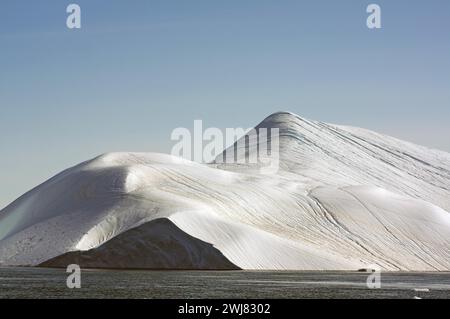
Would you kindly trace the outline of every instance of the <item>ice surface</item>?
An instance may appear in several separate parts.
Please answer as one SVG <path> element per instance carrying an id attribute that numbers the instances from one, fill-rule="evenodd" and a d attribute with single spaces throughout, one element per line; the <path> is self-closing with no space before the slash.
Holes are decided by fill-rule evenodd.
<path id="1" fill-rule="evenodd" d="M 180 247 L 195 247 L 194 239 L 214 246 L 230 263 L 244 269 L 353 270 L 376 264 L 386 270 L 450 270 L 450 154 L 416 145 L 363 129 L 333 125 L 307 120 L 290 113 L 280 112 L 267 117 L 258 127 L 280 128 L 280 170 L 275 174 L 261 174 L 257 164 L 199 164 L 164 154 L 150 153 L 109 153 L 80 164 L 61 173 L 27 193 L 0 212 L 0 265 L 36 265 L 69 252 L 94 250 L 108 243 L 108 256 L 114 255 L 114 243 L 118 242 L 117 255 L 126 255 L 127 245 L 157 236 L 153 227 L 145 227 L 156 220 L 168 220 L 187 236 L 177 236 L 185 242 Z M 173 268 L 185 261 L 172 256 L 166 267 Z M 137 227 L 132 237 L 118 237 Z M 213 268 L 203 263 L 193 263 L 199 268 Z M 109 266 L 114 267 L 118 259 L 111 257 Z M 171 225 L 167 233 L 176 233 Z M 136 250 L 131 249 L 136 264 Z M 120 267 L 127 267 L 121 258 Z"/>

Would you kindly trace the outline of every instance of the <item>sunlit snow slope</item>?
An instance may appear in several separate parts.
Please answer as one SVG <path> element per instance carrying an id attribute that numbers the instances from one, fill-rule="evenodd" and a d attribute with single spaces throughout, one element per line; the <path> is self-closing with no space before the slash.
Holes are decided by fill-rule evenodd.
<path id="1" fill-rule="evenodd" d="M 89 267 L 135 268 L 268 269 L 353 270 L 375 264 L 387 270 L 450 270 L 450 154 L 415 145 L 363 129 L 339 126 L 306 120 L 290 113 L 272 114 L 256 127 L 280 128 L 280 170 L 275 173 L 261 173 L 257 164 L 198 164 L 168 155 L 152 153 L 116 153 L 106 154 L 68 169 L 27 193 L 0 212 L 0 265 L 34 265 L 61 266 L 73 262 Z"/>

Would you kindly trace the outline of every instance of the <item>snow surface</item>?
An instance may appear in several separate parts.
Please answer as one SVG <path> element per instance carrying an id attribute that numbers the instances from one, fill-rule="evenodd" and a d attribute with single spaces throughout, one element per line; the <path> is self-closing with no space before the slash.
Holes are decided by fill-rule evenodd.
<path id="1" fill-rule="evenodd" d="M 75 251 L 92 252 L 91 257 L 106 250 L 102 266 L 133 267 L 127 263 L 127 252 L 132 253 L 134 265 L 139 264 L 134 242 L 143 252 L 152 250 L 152 259 L 158 249 L 166 262 L 156 262 L 159 268 L 180 268 L 186 260 L 174 254 L 166 254 L 149 239 L 162 234 L 160 238 L 176 238 L 178 247 L 182 247 L 184 256 L 199 256 L 199 241 L 211 245 L 224 256 L 223 267 L 232 264 L 244 269 L 355 270 L 375 264 L 387 270 L 450 270 L 450 154 L 416 145 L 363 129 L 333 125 L 301 118 L 291 113 L 281 112 L 269 116 L 256 127 L 280 128 L 280 170 L 274 174 L 262 174 L 256 164 L 199 164 L 168 155 L 153 153 L 112 153 L 103 155 L 62 172 L 24 195 L 0 212 L 0 265 L 38 265 L 55 257 Z M 190 268 L 221 268 L 215 256 L 214 265 L 207 265 L 206 258 L 188 258 Z M 144 226 L 165 219 L 171 222 L 154 227 Z M 173 224 L 182 232 L 174 231 Z M 207 250 L 214 255 L 218 252 Z"/>

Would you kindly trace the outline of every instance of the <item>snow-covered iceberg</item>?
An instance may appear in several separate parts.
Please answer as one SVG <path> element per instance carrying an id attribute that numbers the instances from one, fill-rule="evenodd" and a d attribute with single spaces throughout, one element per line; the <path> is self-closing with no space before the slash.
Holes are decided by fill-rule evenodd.
<path id="1" fill-rule="evenodd" d="M 291 113 L 281 112 L 267 117 L 257 128 L 279 128 L 280 168 L 275 174 L 262 174 L 257 165 L 212 163 L 200 164 L 168 155 L 153 153 L 109 153 L 67 169 L 24 195 L 0 212 L 0 265 L 63 266 L 75 262 L 84 267 L 181 269 L 237 269 L 355 270 L 375 264 L 386 270 L 450 270 L 450 154 L 416 145 L 363 129 L 328 124 L 304 119 Z"/>

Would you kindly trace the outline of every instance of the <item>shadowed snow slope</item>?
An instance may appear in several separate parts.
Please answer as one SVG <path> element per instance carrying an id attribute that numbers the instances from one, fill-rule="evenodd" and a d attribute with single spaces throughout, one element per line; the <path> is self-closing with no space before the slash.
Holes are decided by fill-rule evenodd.
<path id="1" fill-rule="evenodd" d="M 415 145 L 366 130 L 327 124 L 303 119 L 293 114 L 281 112 L 270 116 L 256 127 L 280 128 L 280 169 L 275 173 L 261 173 L 258 165 L 242 164 L 198 164 L 168 155 L 152 153 L 116 153 L 106 154 L 67 170 L 27 193 L 0 212 L 0 265 L 37 265 L 50 260 L 46 265 L 77 262 L 90 267 L 125 268 L 171 268 L 223 269 L 237 267 L 245 269 L 289 269 L 334 270 L 359 269 L 375 263 L 386 270 L 450 270 L 450 154 Z"/>

